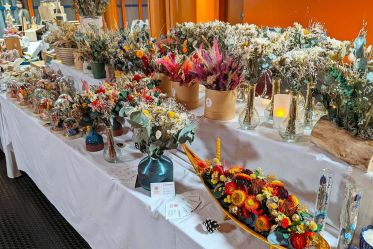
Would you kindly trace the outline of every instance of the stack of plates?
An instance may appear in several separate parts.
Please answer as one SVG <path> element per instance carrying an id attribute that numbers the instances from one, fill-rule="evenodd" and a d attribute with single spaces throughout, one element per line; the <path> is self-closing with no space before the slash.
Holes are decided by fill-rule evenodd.
<path id="1" fill-rule="evenodd" d="M 56 50 L 57 58 L 64 64 L 69 65 L 73 65 L 74 63 L 74 56 L 73 51 L 74 53 L 74 48 L 56 48 Z"/>

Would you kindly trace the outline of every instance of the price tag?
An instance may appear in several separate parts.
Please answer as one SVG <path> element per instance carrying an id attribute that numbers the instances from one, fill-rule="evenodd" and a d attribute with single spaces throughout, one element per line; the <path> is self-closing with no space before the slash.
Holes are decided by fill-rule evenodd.
<path id="1" fill-rule="evenodd" d="M 211 99 L 210 98 L 206 98 L 205 102 L 206 106 L 210 108 L 212 105 L 213 104 Z"/>
<path id="2" fill-rule="evenodd" d="M 164 182 L 160 183 L 151 183 L 151 198 L 155 200 L 157 199 L 161 199 L 166 200 L 175 197 L 175 183 L 173 182 Z"/>

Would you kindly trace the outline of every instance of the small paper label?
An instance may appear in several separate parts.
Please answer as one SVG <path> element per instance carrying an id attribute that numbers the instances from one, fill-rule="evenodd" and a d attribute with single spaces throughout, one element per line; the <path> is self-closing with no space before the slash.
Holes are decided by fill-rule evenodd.
<path id="1" fill-rule="evenodd" d="M 176 89 L 174 88 L 172 88 L 172 94 L 174 98 L 176 95 Z"/>
<path id="2" fill-rule="evenodd" d="M 154 199 L 161 199 L 166 200 L 175 197 L 175 183 L 173 182 L 163 182 L 161 183 L 151 183 L 151 198 Z"/>
<path id="3" fill-rule="evenodd" d="M 206 98 L 206 99 L 205 103 L 206 101 L 206 106 L 210 108 L 212 105 L 212 100 L 210 98 Z"/>

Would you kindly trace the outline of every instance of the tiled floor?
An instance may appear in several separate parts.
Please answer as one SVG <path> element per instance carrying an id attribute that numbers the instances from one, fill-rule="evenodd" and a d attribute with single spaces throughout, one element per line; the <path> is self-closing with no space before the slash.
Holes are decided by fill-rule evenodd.
<path id="1" fill-rule="evenodd" d="M 58 212 L 55 208 L 40 191 L 28 176 L 24 172 L 22 177 L 15 179 L 9 179 L 6 175 L 6 171 L 4 155 L 0 151 L 0 249 L 85 249 L 90 247 L 78 233 L 74 229 Z"/>

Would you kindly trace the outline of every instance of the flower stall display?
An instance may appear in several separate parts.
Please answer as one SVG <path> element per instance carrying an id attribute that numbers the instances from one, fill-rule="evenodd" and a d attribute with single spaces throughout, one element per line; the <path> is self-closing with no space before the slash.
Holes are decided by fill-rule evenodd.
<path id="1" fill-rule="evenodd" d="M 77 30 L 77 26 L 74 24 L 66 22 L 62 22 L 59 26 L 52 26 L 48 34 L 44 37 L 44 41 L 50 44 L 51 47 L 55 49 L 58 58 L 63 64 L 72 65 L 74 64 L 74 53 L 77 47 L 75 40 L 75 33 Z"/>
<path id="2" fill-rule="evenodd" d="M 217 120 L 230 120 L 234 118 L 236 109 L 236 100 L 237 94 L 236 89 L 242 81 L 242 67 L 228 55 L 220 50 L 218 42 L 214 40 L 213 47 L 208 50 L 202 49 L 197 50 L 191 57 L 193 65 L 193 73 L 196 75 L 194 80 L 205 86 L 206 90 L 205 97 L 205 109 L 204 114 L 206 118 Z"/>
<path id="3" fill-rule="evenodd" d="M 190 59 L 186 56 L 181 54 L 176 53 L 169 53 L 165 56 L 157 60 L 156 63 L 160 65 L 165 69 L 166 75 L 170 78 L 171 82 L 168 83 L 171 84 L 172 96 L 176 98 L 177 101 L 183 105 L 188 109 L 194 109 L 199 106 L 199 84 L 193 80 L 193 65 Z"/>
<path id="4" fill-rule="evenodd" d="M 196 126 L 193 116 L 184 111 L 183 107 L 176 103 L 173 99 L 170 98 L 159 105 L 145 104 L 135 107 L 128 111 L 128 121 L 134 129 L 134 138 L 136 148 L 148 155 L 139 163 L 138 170 L 138 181 L 144 189 L 150 190 L 150 183 L 173 181 L 173 164 L 171 159 L 163 154 L 167 150 L 176 149 L 179 144 L 183 144 L 187 142 L 191 143 L 194 137 Z"/>
<path id="5" fill-rule="evenodd" d="M 321 236 L 318 232 L 318 227 L 306 207 L 301 204 L 296 196 L 289 193 L 283 182 L 270 175 L 265 175 L 262 169 L 251 170 L 240 166 L 233 166 L 228 168 L 221 157 L 221 149 L 219 137 L 217 141 L 216 157 L 212 160 L 202 160 L 185 145 L 183 147 L 190 161 L 206 187 L 217 203 L 224 211 L 226 215 L 247 232 L 260 239 L 270 245 L 296 249 L 313 248 L 330 248 L 328 244 Z"/>

